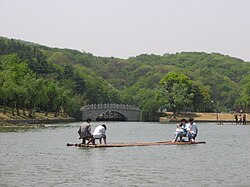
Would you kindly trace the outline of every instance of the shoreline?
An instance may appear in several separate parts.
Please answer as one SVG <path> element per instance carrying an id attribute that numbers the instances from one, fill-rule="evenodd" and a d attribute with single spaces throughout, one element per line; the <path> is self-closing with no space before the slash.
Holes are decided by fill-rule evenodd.
<path id="1" fill-rule="evenodd" d="M 167 123 L 171 122 L 176 123 L 180 121 L 180 119 L 185 118 L 185 119 L 192 118 L 197 122 L 201 122 L 216 123 L 221 124 L 225 123 L 229 123 L 237 125 L 235 121 L 234 115 L 237 114 L 239 117 L 240 113 L 187 113 L 176 113 L 174 117 L 172 112 L 167 112 L 165 117 L 160 117 L 159 120 L 160 123 Z M 57 118 L 50 116 L 45 117 L 40 115 L 41 116 L 37 116 L 34 118 L 29 118 L 22 116 L 18 116 L 19 118 L 10 118 L 14 116 L 5 116 L 5 118 L 0 119 L 0 127 L 5 126 L 12 126 L 14 125 L 16 127 L 24 125 L 26 126 L 30 125 L 30 126 L 38 124 L 45 124 L 60 123 L 75 122 L 77 121 L 73 118 L 69 118 L 71 117 L 66 118 L 61 116 L 58 116 Z M 250 125 L 250 113 L 243 113 L 246 114 L 246 119 L 247 125 Z"/>
<path id="2" fill-rule="evenodd" d="M 195 122 L 200 123 L 217 123 L 219 125 L 225 125 L 229 124 L 233 125 L 243 125 L 243 123 L 239 124 L 240 123 L 236 124 L 236 122 L 232 120 L 226 120 L 222 121 L 224 120 L 219 121 L 215 120 L 195 120 Z M 178 119 L 162 119 L 158 122 L 163 123 L 177 123 L 181 121 Z M 246 121 L 246 124 L 244 125 L 250 125 L 250 121 Z"/>
<path id="3" fill-rule="evenodd" d="M 197 122 L 207 122 L 223 124 L 224 123 L 231 123 L 236 125 L 236 123 L 234 115 L 238 115 L 238 121 L 240 113 L 177 113 L 174 117 L 172 112 L 167 112 L 166 115 L 166 117 L 160 117 L 159 120 L 160 123 L 177 122 L 181 122 L 179 121 L 183 118 L 187 119 L 190 118 L 195 118 L 193 119 Z M 248 113 L 241 113 L 241 115 L 245 114 L 246 116 L 246 121 L 248 125 L 250 123 L 249 118 L 250 120 L 250 114 Z"/>
<path id="4" fill-rule="evenodd" d="M 0 125 L 3 124 L 17 124 L 15 125 L 20 124 L 43 124 L 60 123 L 69 122 L 73 122 L 76 120 L 72 118 L 58 118 L 56 119 L 8 119 L 0 120 Z"/>
<path id="5" fill-rule="evenodd" d="M 64 123 L 75 122 L 75 119 L 67 118 L 65 119 L 8 119 L 0 120 L 0 132 L 9 132 L 22 130 L 26 130 L 40 128 L 45 128 L 47 127 L 46 124 L 53 124 L 53 123 L 57 124 Z"/>
<path id="6" fill-rule="evenodd" d="M 13 114 L 9 111 L 6 111 L 6 113 L 3 113 L 1 110 L 0 113 L 0 127 L 3 126 L 9 126 L 13 125 L 17 126 L 26 125 L 26 126 L 36 124 L 48 124 L 55 123 L 74 122 L 75 120 L 75 119 L 70 117 L 66 117 L 62 115 L 58 115 L 56 118 L 54 115 L 54 113 L 48 113 L 45 117 L 45 113 L 40 112 L 36 112 L 36 114 L 32 118 L 27 116 L 23 114 L 17 115 L 18 114 L 12 115 Z"/>

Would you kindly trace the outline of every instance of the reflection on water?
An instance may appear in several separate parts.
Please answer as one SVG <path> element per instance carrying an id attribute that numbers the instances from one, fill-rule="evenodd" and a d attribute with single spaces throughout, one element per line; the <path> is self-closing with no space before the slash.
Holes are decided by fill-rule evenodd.
<path id="1" fill-rule="evenodd" d="M 77 132 L 79 123 L 71 123 L 73 124 L 53 125 L 49 125 L 45 128 L 34 129 L 26 131 L 8 132 L 4 132 L 0 133 L 0 186 L 73 186 L 80 185 L 103 186 L 189 186 L 222 186 L 233 185 L 231 186 L 249 185 L 250 181 L 250 175 L 248 167 L 250 163 L 250 146 L 249 142 L 250 126 L 242 126 L 207 124 L 199 124 L 199 134 L 196 141 L 206 141 L 208 144 L 194 145 L 168 145 L 154 146 L 90 149 L 66 146 L 67 142 L 75 143 L 79 142 Z M 143 123 L 114 122 L 106 124 L 109 126 L 107 132 L 108 142 L 129 142 L 158 141 L 171 140 L 176 126 L 175 124 Z M 97 123 L 92 123 L 92 130 L 99 124 Z"/>

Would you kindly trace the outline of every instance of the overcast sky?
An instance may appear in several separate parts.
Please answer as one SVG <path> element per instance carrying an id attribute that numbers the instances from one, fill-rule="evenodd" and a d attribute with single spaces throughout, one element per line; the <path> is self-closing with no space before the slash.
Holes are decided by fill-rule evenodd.
<path id="1" fill-rule="evenodd" d="M 37 43 L 51 47 L 68 48 L 89 52 L 98 56 L 112 56 L 122 58 L 126 58 L 144 53 L 152 54 L 177 53 L 175 52 L 189 51 L 216 52 L 250 61 L 250 0 L 0 0 L 0 36 L 11 38 L 20 39 Z"/>

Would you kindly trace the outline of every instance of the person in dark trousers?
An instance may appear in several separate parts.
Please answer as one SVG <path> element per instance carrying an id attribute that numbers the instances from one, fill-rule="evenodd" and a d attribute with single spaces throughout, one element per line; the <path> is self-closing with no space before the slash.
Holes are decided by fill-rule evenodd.
<path id="1" fill-rule="evenodd" d="M 239 114 L 239 123 L 241 126 L 242 122 L 242 116 L 243 115 Z"/>
<path id="2" fill-rule="evenodd" d="M 82 144 L 86 144 L 86 140 L 90 139 L 88 138 L 93 138 L 93 135 L 91 133 L 91 124 L 90 126 L 91 119 L 89 118 L 87 119 L 86 120 L 86 121 L 81 124 L 79 129 L 78 131 L 79 137 L 80 135 L 79 139 L 82 139 Z"/>
<path id="3" fill-rule="evenodd" d="M 238 118 L 237 114 L 234 115 L 235 119 L 236 125 L 238 124 Z"/>
<path id="4" fill-rule="evenodd" d="M 246 115 L 244 113 L 243 118 L 243 125 L 246 125 Z"/>

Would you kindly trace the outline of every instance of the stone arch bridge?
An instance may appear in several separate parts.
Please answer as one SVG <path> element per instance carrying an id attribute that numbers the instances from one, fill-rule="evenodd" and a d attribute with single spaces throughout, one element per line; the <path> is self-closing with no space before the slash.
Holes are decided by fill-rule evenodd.
<path id="1" fill-rule="evenodd" d="M 87 120 L 85 119 L 89 118 L 93 121 L 140 121 L 140 109 L 134 106 L 129 105 L 117 104 L 93 104 L 89 105 L 86 105 L 80 108 L 82 109 L 80 109 L 82 112 L 82 120 Z"/>

